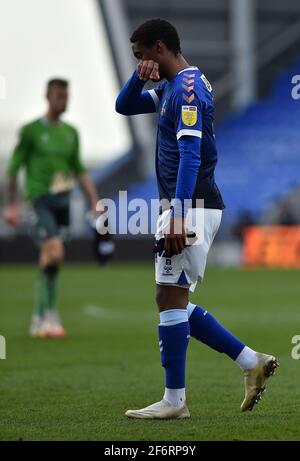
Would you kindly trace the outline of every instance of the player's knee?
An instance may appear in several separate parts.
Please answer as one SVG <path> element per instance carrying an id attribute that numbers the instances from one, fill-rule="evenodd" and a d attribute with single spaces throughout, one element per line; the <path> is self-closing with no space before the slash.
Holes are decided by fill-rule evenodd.
<path id="1" fill-rule="evenodd" d="M 59 265 L 63 262 L 64 256 L 64 250 L 63 246 L 59 246 L 54 248 L 53 249 L 50 253 L 49 264 L 54 265 Z"/>
<path id="2" fill-rule="evenodd" d="M 156 303 L 160 311 L 161 310 L 169 309 L 172 304 L 172 299 L 170 295 L 170 291 L 166 288 L 168 287 L 160 286 L 158 284 L 156 291 Z"/>
<path id="3" fill-rule="evenodd" d="M 188 289 L 185 289 L 174 286 L 165 286 L 157 284 L 156 289 L 156 303 L 160 311 L 171 309 L 185 309 L 188 303 Z"/>
<path id="4" fill-rule="evenodd" d="M 163 290 L 162 288 L 164 287 L 157 286 L 155 299 L 157 304 L 158 308 L 161 308 L 163 306 L 165 299 L 165 295 Z"/>
<path id="5" fill-rule="evenodd" d="M 54 240 L 48 243 L 48 244 L 46 248 L 45 247 L 46 255 L 45 259 L 47 264 L 47 265 L 56 266 L 60 265 L 62 262 L 64 258 L 64 249 L 63 244 L 60 239 L 56 239 Z"/>

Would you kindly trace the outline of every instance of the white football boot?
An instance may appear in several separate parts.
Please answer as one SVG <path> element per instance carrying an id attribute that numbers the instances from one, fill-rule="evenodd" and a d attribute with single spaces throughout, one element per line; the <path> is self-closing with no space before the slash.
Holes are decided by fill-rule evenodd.
<path id="1" fill-rule="evenodd" d="M 181 407 L 176 407 L 172 406 L 169 402 L 163 399 L 163 400 L 146 407 L 142 409 L 134 410 L 127 410 L 125 414 L 128 418 L 145 419 L 180 419 L 189 418 L 190 414 L 188 409 L 186 403 Z"/>
<path id="2" fill-rule="evenodd" d="M 48 331 L 47 326 L 44 321 L 42 316 L 38 315 L 33 315 L 32 318 L 30 327 L 29 332 L 30 336 L 34 338 L 45 338 L 47 337 L 47 333 Z"/>
<path id="3" fill-rule="evenodd" d="M 56 310 L 49 309 L 45 311 L 44 318 L 44 323 L 47 333 L 47 337 L 50 338 L 62 338 L 66 336 L 66 332 L 64 328 L 61 323 L 61 321 L 59 315 Z"/>

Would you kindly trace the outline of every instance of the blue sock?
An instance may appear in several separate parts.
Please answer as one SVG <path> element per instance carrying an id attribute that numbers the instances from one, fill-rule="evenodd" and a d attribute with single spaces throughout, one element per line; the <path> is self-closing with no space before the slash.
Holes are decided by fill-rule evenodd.
<path id="1" fill-rule="evenodd" d="M 225 353 L 234 360 L 236 359 L 245 346 L 244 344 L 218 322 L 210 313 L 199 306 L 189 303 L 187 307 L 190 327 L 190 334 L 197 339 L 205 344 L 221 353 Z"/>
<path id="2" fill-rule="evenodd" d="M 161 357 L 162 366 L 165 368 L 166 376 L 166 388 L 171 389 L 180 389 L 185 388 L 185 376 L 186 352 L 190 335 L 190 329 L 188 319 L 188 315 L 186 309 L 172 309 L 160 313 L 160 323 L 158 328 Z"/>

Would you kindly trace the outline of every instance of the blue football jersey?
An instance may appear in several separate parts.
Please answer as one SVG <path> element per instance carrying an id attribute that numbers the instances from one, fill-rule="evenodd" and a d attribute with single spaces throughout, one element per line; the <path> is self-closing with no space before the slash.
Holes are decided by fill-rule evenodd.
<path id="1" fill-rule="evenodd" d="M 223 209 L 225 207 L 219 190 L 215 182 L 214 172 L 217 162 L 217 152 L 213 125 L 214 117 L 213 90 L 209 82 L 201 71 L 196 67 L 190 67 L 181 71 L 170 80 L 162 82 L 157 88 L 148 91 L 156 107 L 158 114 L 158 124 L 156 154 L 156 173 L 160 199 L 170 200 L 175 199 L 180 159 L 180 140 L 185 140 L 185 147 L 191 142 L 191 151 L 195 149 L 193 139 L 197 138 L 202 141 L 195 146 L 199 151 L 193 154 L 199 157 L 199 167 L 194 189 L 191 197 L 193 205 L 199 199 L 203 199 L 205 208 Z M 185 181 L 189 181 L 186 176 Z"/>

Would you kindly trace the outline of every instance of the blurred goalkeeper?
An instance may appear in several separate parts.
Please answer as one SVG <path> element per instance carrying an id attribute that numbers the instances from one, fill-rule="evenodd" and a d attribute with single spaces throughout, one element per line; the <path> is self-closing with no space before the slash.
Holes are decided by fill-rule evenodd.
<path id="1" fill-rule="evenodd" d="M 20 220 L 20 210 L 17 191 L 17 174 L 23 166 L 26 172 L 26 187 L 25 196 L 31 203 L 35 212 L 34 235 L 40 247 L 38 280 L 35 306 L 30 329 L 31 336 L 40 338 L 51 337 L 57 338 L 65 336 L 66 332 L 60 321 L 57 309 L 57 295 L 59 271 L 64 258 L 64 238 L 69 225 L 70 194 L 75 178 L 81 187 L 88 200 L 91 211 L 95 214 L 98 198 L 96 190 L 88 175 L 80 159 L 79 136 L 75 128 L 61 120 L 61 115 L 66 111 L 68 99 L 68 81 L 61 79 L 53 79 L 48 82 L 46 95 L 48 103 L 48 109 L 46 115 L 22 127 L 18 143 L 13 152 L 7 170 L 6 195 L 6 205 L 4 209 L 4 217 L 7 223 L 16 227 Z"/>

